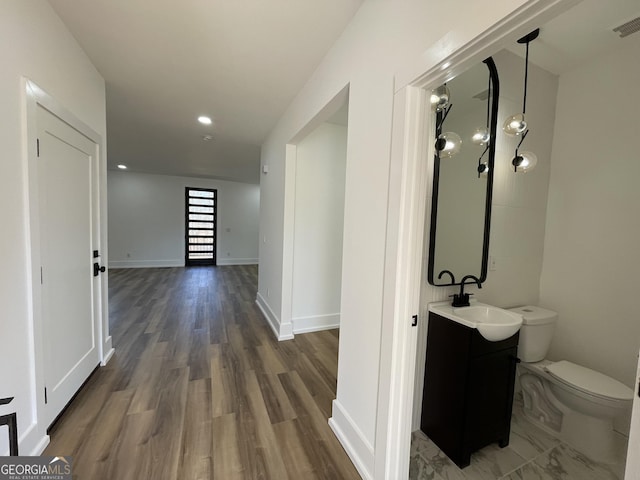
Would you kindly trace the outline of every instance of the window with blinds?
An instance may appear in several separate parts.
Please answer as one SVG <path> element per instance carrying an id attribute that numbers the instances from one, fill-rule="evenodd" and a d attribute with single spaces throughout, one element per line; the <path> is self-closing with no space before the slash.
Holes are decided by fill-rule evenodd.
<path id="1" fill-rule="evenodd" d="M 217 191 L 213 189 L 192 188 L 186 187 L 185 193 L 185 266 L 200 265 L 216 265 L 216 223 Z"/>

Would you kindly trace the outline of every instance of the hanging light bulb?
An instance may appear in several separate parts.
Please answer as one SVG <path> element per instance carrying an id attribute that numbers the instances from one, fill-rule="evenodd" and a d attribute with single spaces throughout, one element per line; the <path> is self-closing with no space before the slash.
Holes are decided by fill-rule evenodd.
<path id="1" fill-rule="evenodd" d="M 526 131 L 527 127 L 527 122 L 525 121 L 524 114 L 516 114 L 507 118 L 504 123 L 502 128 L 505 133 L 510 136 L 517 136 L 522 134 Z"/>
<path id="2" fill-rule="evenodd" d="M 474 132 L 471 139 L 473 144 L 483 146 L 489 142 L 490 138 L 490 133 L 488 128 L 484 127 L 478 127 Z"/>
<path id="3" fill-rule="evenodd" d="M 522 113 L 513 115 L 507 118 L 503 124 L 503 130 L 506 134 L 511 136 L 520 135 L 527 130 L 527 124 L 525 120 L 527 94 L 528 80 L 529 47 L 529 43 L 537 38 L 539 34 L 539 28 L 516 41 L 521 44 L 526 44 L 525 66 L 523 96 L 523 104 Z"/>
<path id="4" fill-rule="evenodd" d="M 459 135 L 454 132 L 446 132 L 439 135 L 436 141 L 436 149 L 439 153 L 440 157 L 450 158 L 459 152 L 462 144 L 462 140 Z"/>
<path id="5" fill-rule="evenodd" d="M 536 166 L 537 162 L 537 157 L 534 153 L 527 151 L 523 151 L 516 154 L 512 161 L 512 165 L 514 166 L 516 172 L 521 172 L 525 173 L 532 170 Z"/>
<path id="6" fill-rule="evenodd" d="M 529 53 L 529 44 L 538 37 L 540 30 L 536 29 L 527 35 L 519 39 L 517 43 L 526 44 L 526 46 L 523 98 L 523 105 L 522 112 L 511 116 L 506 119 L 503 125 L 503 131 L 510 136 L 522 136 L 515 150 L 515 155 L 512 162 L 515 172 L 527 172 L 534 168 L 537 163 L 537 156 L 531 152 L 525 151 L 519 152 L 519 149 L 529 132 L 528 126 L 525 119 L 527 96 Z"/>
<path id="7" fill-rule="evenodd" d="M 481 146 L 484 146 L 489 143 L 491 136 L 489 128 L 491 111 L 490 110 L 491 101 L 492 97 L 492 87 L 491 76 L 489 76 L 488 89 L 487 87 L 486 110 L 486 123 L 484 127 L 476 128 L 471 138 L 473 144 Z M 486 149 L 483 153 L 483 156 L 486 151 Z"/>
<path id="8" fill-rule="evenodd" d="M 437 112 L 443 111 L 449 105 L 450 97 L 450 92 L 446 84 L 432 90 L 430 100 L 431 105 L 435 107 Z"/>

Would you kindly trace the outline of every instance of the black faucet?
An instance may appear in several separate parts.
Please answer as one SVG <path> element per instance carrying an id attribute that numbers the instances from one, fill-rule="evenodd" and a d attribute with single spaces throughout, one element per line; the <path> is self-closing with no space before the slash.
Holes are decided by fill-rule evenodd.
<path id="1" fill-rule="evenodd" d="M 461 307 L 470 306 L 469 297 L 474 294 L 464 293 L 464 287 L 466 279 L 472 279 L 477 285 L 480 290 L 482 285 L 479 279 L 473 275 L 467 275 L 462 278 L 460 285 L 460 290 L 459 294 L 452 295 L 453 297 L 452 307 Z"/>
<path id="2" fill-rule="evenodd" d="M 443 270 L 439 273 L 438 278 L 439 279 L 441 279 L 443 275 L 447 274 L 450 276 L 451 280 L 451 285 L 452 285 L 456 284 L 455 277 L 453 273 L 449 270 Z"/>

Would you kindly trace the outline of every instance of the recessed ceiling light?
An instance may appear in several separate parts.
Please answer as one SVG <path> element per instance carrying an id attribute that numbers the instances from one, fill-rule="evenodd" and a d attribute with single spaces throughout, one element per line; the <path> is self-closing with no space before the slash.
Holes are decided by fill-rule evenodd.
<path id="1" fill-rule="evenodd" d="M 208 125 L 212 124 L 212 121 L 210 117 L 206 116 L 200 116 L 199 115 L 198 120 L 201 124 Z"/>
<path id="2" fill-rule="evenodd" d="M 128 168 L 126 165 L 122 164 L 118 164 L 117 167 L 118 169 L 125 170 Z"/>

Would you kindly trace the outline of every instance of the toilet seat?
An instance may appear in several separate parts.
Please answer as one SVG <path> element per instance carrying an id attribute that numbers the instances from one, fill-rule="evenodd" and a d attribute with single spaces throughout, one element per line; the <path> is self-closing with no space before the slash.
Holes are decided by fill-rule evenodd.
<path id="1" fill-rule="evenodd" d="M 558 380 L 565 384 L 588 394 L 607 399 L 624 400 L 628 401 L 633 399 L 633 392 L 630 388 L 618 381 L 601 373 L 579 365 L 574 364 L 568 361 L 562 360 L 543 367 L 547 372 Z"/>

